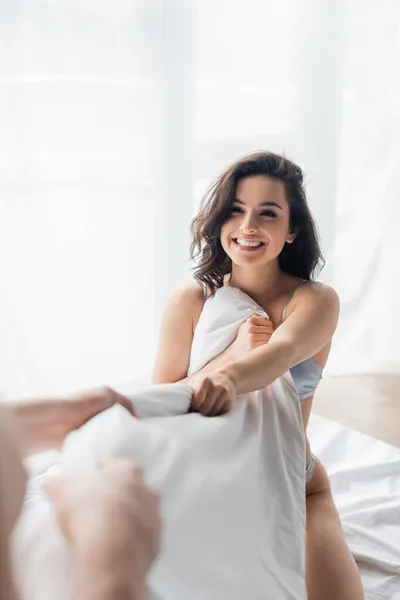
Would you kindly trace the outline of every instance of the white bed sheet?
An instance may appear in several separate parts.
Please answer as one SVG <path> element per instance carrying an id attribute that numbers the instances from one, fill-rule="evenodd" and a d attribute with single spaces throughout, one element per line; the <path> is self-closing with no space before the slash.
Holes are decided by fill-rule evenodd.
<path id="1" fill-rule="evenodd" d="M 400 449 L 313 414 L 310 419 L 308 431 L 313 450 L 323 463 L 328 471 L 336 504 L 338 508 L 347 540 L 360 568 L 365 590 L 365 600 L 400 600 Z M 58 452 L 35 457 L 29 464 L 31 476 L 29 496 L 34 496 L 37 491 L 41 478 L 39 474 L 58 462 Z"/>
<path id="2" fill-rule="evenodd" d="M 312 414 L 309 425 L 309 436 L 313 451 L 321 460 L 328 471 L 336 504 L 338 508 L 347 540 L 359 566 L 363 580 L 366 600 L 400 600 L 400 449 L 318 416 Z"/>

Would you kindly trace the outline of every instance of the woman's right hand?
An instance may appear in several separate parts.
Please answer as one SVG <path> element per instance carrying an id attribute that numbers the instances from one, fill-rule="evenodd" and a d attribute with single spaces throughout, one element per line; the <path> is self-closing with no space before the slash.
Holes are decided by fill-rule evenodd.
<path id="1" fill-rule="evenodd" d="M 253 350 L 258 348 L 268 343 L 274 331 L 272 322 L 270 320 L 255 314 L 253 314 L 239 328 L 237 337 L 230 347 L 235 360 L 237 360 L 246 356 Z"/>
<path id="2" fill-rule="evenodd" d="M 192 390 L 192 396 L 191 409 L 206 416 L 216 416 L 224 414 L 231 410 L 236 394 L 236 383 L 227 375 L 221 370 L 216 370 L 205 374 L 198 374 L 192 377 L 188 382 Z"/>

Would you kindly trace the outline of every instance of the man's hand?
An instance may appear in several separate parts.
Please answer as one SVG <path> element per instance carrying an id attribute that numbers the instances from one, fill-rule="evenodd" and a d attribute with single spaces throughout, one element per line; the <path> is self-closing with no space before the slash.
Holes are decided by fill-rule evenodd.
<path id="1" fill-rule="evenodd" d="M 68 401 L 72 418 L 70 425 L 71 431 L 82 426 L 93 417 L 116 404 L 119 404 L 128 410 L 133 416 L 137 417 L 132 403 L 129 399 L 108 387 L 101 387 L 99 388 L 78 394 L 71 397 Z"/>
<path id="2" fill-rule="evenodd" d="M 77 560 L 86 565 L 89 560 L 91 576 L 98 572 L 98 576 L 107 572 L 110 578 L 115 574 L 119 580 L 133 586 L 137 589 L 144 589 L 146 573 L 160 551 L 160 532 L 161 528 L 157 496 L 145 483 L 140 469 L 128 460 L 113 460 L 106 462 L 100 471 L 91 477 L 71 479 L 55 479 L 46 481 L 45 490 L 53 503 L 60 529 L 73 548 Z"/>
<path id="3" fill-rule="evenodd" d="M 9 405 L 10 409 L 13 414 L 16 428 L 16 433 L 20 448 L 24 455 L 60 448 L 66 436 L 74 430 L 79 428 L 96 415 L 116 404 L 120 404 L 134 416 L 136 416 L 131 400 L 107 387 L 101 388 L 82 393 L 66 398 L 47 399 L 26 401 L 20 402 L 16 401 Z"/>

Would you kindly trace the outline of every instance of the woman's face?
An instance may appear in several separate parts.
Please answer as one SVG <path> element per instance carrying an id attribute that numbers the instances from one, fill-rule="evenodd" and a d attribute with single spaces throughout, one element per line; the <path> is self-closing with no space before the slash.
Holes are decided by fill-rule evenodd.
<path id="1" fill-rule="evenodd" d="M 286 197 L 284 185 L 282 181 L 263 175 L 245 177 L 237 184 L 235 200 L 232 205 L 230 215 L 221 229 L 221 243 L 224 250 L 231 259 L 233 263 L 239 266 L 261 266 L 277 258 L 286 242 L 291 243 L 295 236 L 289 230 L 290 210 Z"/>

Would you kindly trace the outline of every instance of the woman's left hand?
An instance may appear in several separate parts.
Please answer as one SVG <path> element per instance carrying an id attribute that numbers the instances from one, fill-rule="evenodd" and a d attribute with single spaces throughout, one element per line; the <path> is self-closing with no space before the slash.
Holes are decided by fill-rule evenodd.
<path id="1" fill-rule="evenodd" d="M 236 394 L 236 386 L 232 379 L 222 371 L 215 370 L 209 373 L 196 375 L 188 382 L 192 389 L 192 398 L 191 407 L 193 411 L 198 412 L 206 416 L 215 416 L 227 413 L 231 410 Z"/>
<path id="2" fill-rule="evenodd" d="M 271 320 L 260 316 L 256 314 L 252 314 L 239 328 L 237 337 L 231 346 L 231 351 L 235 360 L 239 360 L 247 355 L 254 350 L 268 343 L 274 331 L 273 325 Z"/>

